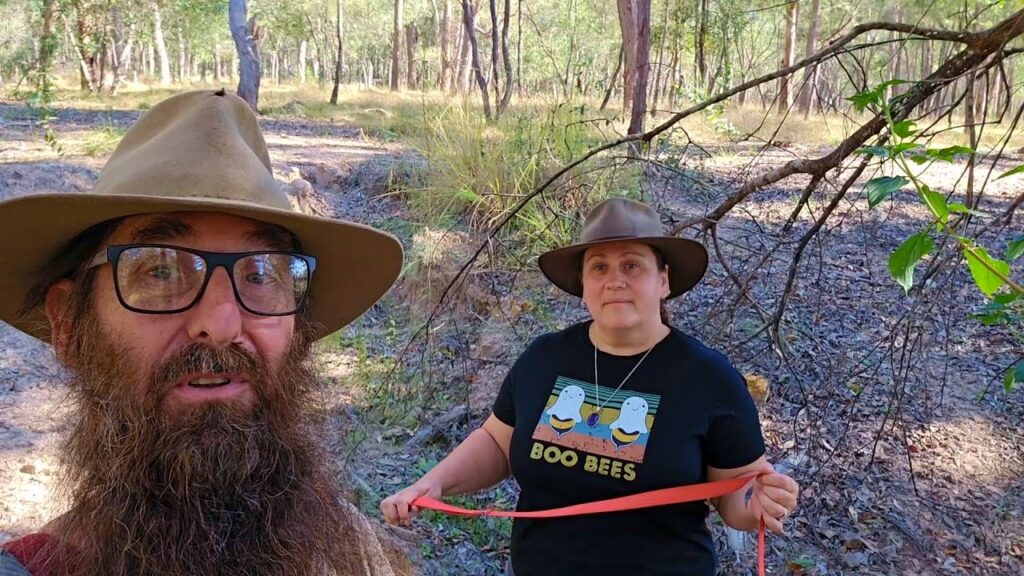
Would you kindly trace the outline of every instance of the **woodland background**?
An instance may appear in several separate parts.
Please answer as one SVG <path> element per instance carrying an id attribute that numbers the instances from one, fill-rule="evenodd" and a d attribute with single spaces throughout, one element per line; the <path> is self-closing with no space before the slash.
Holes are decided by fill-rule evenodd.
<path id="1" fill-rule="evenodd" d="M 586 210 L 609 195 L 641 198 L 658 208 L 668 231 L 703 241 L 713 260 L 701 286 L 673 303 L 673 324 L 727 353 L 742 371 L 767 378 L 767 390 L 756 390 L 771 460 L 790 471 L 805 489 L 786 537 L 768 537 L 771 573 L 826 574 L 1024 574 L 1024 322 L 1021 256 L 1024 252 L 1021 60 L 1024 12 L 1018 2 L 849 2 L 841 0 L 374 0 L 188 1 L 0 0 L 0 198 L 47 191 L 87 190 L 130 123 L 165 96 L 198 86 L 235 88 L 259 112 L 277 176 L 302 211 L 368 223 L 396 233 L 406 247 L 407 263 L 398 286 L 360 321 L 325 340 L 317 352 L 326 387 L 332 446 L 354 498 L 372 515 L 380 498 L 420 476 L 485 417 L 506 370 L 532 337 L 585 318 L 580 302 L 548 286 L 536 268 L 536 254 L 574 240 Z M 59 470 L 61 374 L 46 347 L 0 325 L 0 540 L 33 530 L 62 508 L 51 492 Z M 501 574 L 507 557 L 509 523 L 423 514 L 411 530 L 392 529 L 424 574 Z M 753 546 L 735 550 L 718 539 L 723 574 L 752 574 Z M 513 506 L 516 486 L 510 482 L 454 502 L 474 506 Z"/>

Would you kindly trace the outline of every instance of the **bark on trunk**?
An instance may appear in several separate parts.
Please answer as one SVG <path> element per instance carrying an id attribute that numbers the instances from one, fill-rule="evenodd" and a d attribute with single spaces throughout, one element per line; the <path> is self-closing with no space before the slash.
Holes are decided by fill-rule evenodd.
<path id="1" fill-rule="evenodd" d="M 784 42 L 782 58 L 780 68 L 786 68 L 793 65 L 796 40 L 796 35 L 799 4 L 797 0 L 791 0 L 786 7 L 783 33 L 784 35 Z M 790 103 L 790 87 L 791 75 L 787 75 L 780 78 L 780 87 L 778 101 L 778 110 L 780 114 L 784 114 L 789 107 Z"/>
<path id="2" fill-rule="evenodd" d="M 817 78 L 817 63 L 806 69 L 799 97 L 799 110 L 807 117 L 811 112 L 815 101 Z M 819 30 L 820 10 L 820 0 L 812 0 L 810 19 L 804 57 L 810 57 L 816 50 L 817 39 Z"/>
<path id="3" fill-rule="evenodd" d="M 617 0 L 621 36 L 622 40 L 624 61 L 623 72 L 623 111 L 630 111 L 636 82 L 637 67 L 636 8 L 636 0 Z"/>
<path id="4" fill-rule="evenodd" d="M 636 81 L 633 98 L 630 124 L 627 134 L 638 134 L 644 132 L 644 121 L 646 109 L 647 89 L 649 73 L 650 23 L 651 0 L 635 0 L 636 16 L 636 68 Z"/>
<path id="5" fill-rule="evenodd" d="M 332 90 L 330 98 L 330 103 L 337 106 L 342 78 L 344 61 L 344 19 L 343 0 L 337 0 L 337 15 L 335 31 L 336 35 L 337 49 Z"/>
<path id="6" fill-rule="evenodd" d="M 255 21 L 248 22 L 246 0 L 229 0 L 229 21 L 232 37 L 234 41 L 239 62 L 239 82 L 237 90 L 238 95 L 249 104 L 254 111 L 258 111 L 258 103 L 261 72 L 259 55 L 255 35 Z"/>
<path id="7" fill-rule="evenodd" d="M 451 90 L 453 74 L 453 68 L 451 40 L 452 28 L 451 24 L 452 20 L 452 0 L 445 0 L 440 29 L 440 69 L 439 88 L 447 92 Z"/>
<path id="8" fill-rule="evenodd" d="M 402 89 L 402 64 L 401 60 L 402 42 L 402 35 L 404 31 L 403 18 L 404 4 L 403 0 L 395 0 L 394 4 L 393 27 L 391 59 L 390 82 L 390 89 L 396 91 Z"/>
<path id="9" fill-rule="evenodd" d="M 486 118 L 490 121 L 493 117 L 489 100 L 488 87 L 488 83 L 482 72 L 480 56 L 475 34 L 474 26 L 475 18 L 473 7 L 470 0 L 462 0 L 463 12 L 463 22 L 469 43 L 472 57 L 472 68 L 481 92 L 482 101 Z"/>

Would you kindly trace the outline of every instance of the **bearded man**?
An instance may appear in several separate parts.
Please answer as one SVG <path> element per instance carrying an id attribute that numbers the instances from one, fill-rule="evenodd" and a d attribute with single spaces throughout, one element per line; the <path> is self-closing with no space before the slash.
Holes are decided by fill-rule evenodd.
<path id="1" fill-rule="evenodd" d="M 125 135 L 90 193 L 25 196 L 0 203 L 0 263 L 0 320 L 51 344 L 68 374 L 73 416 L 62 452 L 62 487 L 69 510 L 34 533 L 6 544 L 0 554 L 0 574 L 64 575 L 389 575 L 394 573 L 370 523 L 345 501 L 321 445 L 323 400 L 310 360 L 312 343 L 357 318 L 389 289 L 401 269 L 402 247 L 392 236 L 364 225 L 298 214 L 272 176 L 268 152 L 254 114 L 241 99 L 222 90 L 181 93 L 154 106 Z"/>

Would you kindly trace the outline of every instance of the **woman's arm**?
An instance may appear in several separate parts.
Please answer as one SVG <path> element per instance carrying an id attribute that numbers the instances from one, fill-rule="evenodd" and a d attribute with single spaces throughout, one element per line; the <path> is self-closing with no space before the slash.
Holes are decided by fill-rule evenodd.
<path id="1" fill-rule="evenodd" d="M 726 524 L 735 529 L 745 531 L 753 531 L 759 527 L 759 520 L 763 517 L 767 528 L 778 533 L 783 533 L 782 520 L 796 507 L 799 490 L 798 484 L 789 476 L 777 473 L 764 455 L 750 464 L 739 468 L 723 469 L 707 467 L 709 482 L 763 474 L 742 490 L 714 499 L 712 502 Z"/>
<path id="2" fill-rule="evenodd" d="M 410 505 L 417 498 L 424 495 L 434 498 L 471 492 L 492 486 L 508 476 L 510 470 L 508 458 L 513 428 L 502 422 L 492 413 L 479 429 L 474 431 L 443 460 L 412 485 L 383 500 L 379 506 L 388 523 L 410 523 L 410 512 L 418 511 Z"/>

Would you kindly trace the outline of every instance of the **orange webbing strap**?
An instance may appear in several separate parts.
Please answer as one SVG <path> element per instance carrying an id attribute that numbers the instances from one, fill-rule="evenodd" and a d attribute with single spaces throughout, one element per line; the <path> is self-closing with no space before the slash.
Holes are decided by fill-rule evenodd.
<path id="1" fill-rule="evenodd" d="M 738 491 L 745 487 L 754 477 L 748 476 L 734 479 L 661 489 L 620 497 L 546 510 L 520 512 L 489 509 L 476 510 L 457 507 L 432 498 L 422 496 L 413 501 L 413 506 L 433 510 L 447 514 L 476 517 L 484 516 L 518 518 L 550 518 L 630 510 L 711 499 Z M 758 574 L 764 576 L 765 572 L 764 559 L 765 527 L 761 519 L 758 538 Z"/>

